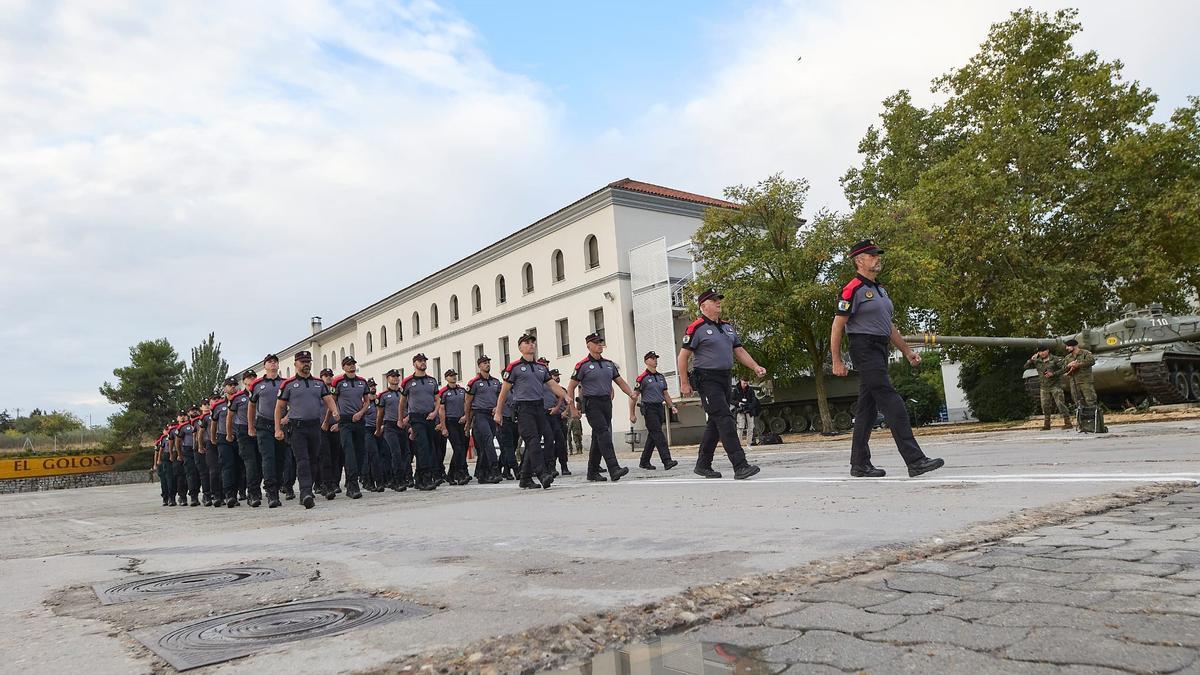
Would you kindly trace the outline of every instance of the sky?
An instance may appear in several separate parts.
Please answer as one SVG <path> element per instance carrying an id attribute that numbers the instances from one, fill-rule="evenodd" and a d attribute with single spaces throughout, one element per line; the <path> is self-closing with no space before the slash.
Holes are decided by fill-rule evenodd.
<path id="1" fill-rule="evenodd" d="M 729 1 L 564 3 L 544 1 L 214 0 L 199 2 L 0 0 L 0 366 L 20 383 L 0 393 L 0 410 L 65 409 L 98 423 L 115 410 L 97 391 L 139 340 L 166 337 L 184 358 L 212 330 L 234 369 L 295 341 L 316 314 L 329 324 L 615 180 L 627 177 L 717 197 L 729 185 L 751 184 L 775 172 L 812 182 L 808 210 L 847 209 L 838 178 L 859 161 L 856 146 L 890 94 L 908 88 L 919 105 L 933 102 L 929 81 L 968 60 L 991 25 L 1022 5 L 1050 11 L 1072 5 L 1046 2 Z M 1200 91 L 1194 74 L 1200 71 L 1200 2 L 1082 2 L 1077 47 L 1125 63 L 1124 76 L 1156 91 L 1160 121 Z M 298 292 L 285 281 L 300 266 L 336 264 L 341 259 L 362 265 L 361 284 L 340 275 Z"/>

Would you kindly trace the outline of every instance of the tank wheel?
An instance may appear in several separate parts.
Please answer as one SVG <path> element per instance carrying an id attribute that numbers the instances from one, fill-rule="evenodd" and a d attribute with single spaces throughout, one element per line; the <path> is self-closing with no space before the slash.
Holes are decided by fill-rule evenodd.
<path id="1" fill-rule="evenodd" d="M 788 428 L 788 424 L 786 420 L 777 413 L 773 413 L 771 417 L 767 418 L 766 422 L 767 428 L 771 433 L 780 434 L 787 432 Z"/>
<path id="2" fill-rule="evenodd" d="M 1200 400 L 1200 371 L 1193 371 L 1189 378 L 1191 396 L 1190 400 L 1195 401 Z"/>
<path id="3" fill-rule="evenodd" d="M 851 429 L 853 426 L 853 418 L 850 412 L 845 409 L 840 409 L 833 413 L 832 420 L 834 428 L 839 431 L 845 431 Z"/>
<path id="4" fill-rule="evenodd" d="M 790 428 L 793 433 L 802 433 L 809 430 L 810 422 L 809 418 L 805 413 L 798 411 L 793 411 L 789 416 Z"/>
<path id="5" fill-rule="evenodd" d="M 1182 370 L 1175 370 L 1171 375 L 1171 382 L 1178 394 L 1179 398 L 1185 401 L 1190 400 L 1189 393 L 1189 380 L 1188 373 Z"/>

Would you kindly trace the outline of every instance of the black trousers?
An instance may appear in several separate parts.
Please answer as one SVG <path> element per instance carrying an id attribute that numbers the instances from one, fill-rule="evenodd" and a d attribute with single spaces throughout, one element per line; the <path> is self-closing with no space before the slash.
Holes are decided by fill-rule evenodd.
<path id="1" fill-rule="evenodd" d="M 207 471 L 209 476 L 208 480 L 209 488 L 207 493 L 214 500 L 219 501 L 225 498 L 224 492 L 219 445 L 207 442 L 206 447 L 205 462 Z"/>
<path id="2" fill-rule="evenodd" d="M 278 489 L 285 492 L 293 491 L 296 480 L 296 467 L 294 455 L 291 446 L 291 427 L 290 422 L 285 428 L 285 439 L 281 441 L 276 440 L 277 457 L 276 472 Z"/>
<path id="3" fill-rule="evenodd" d="M 409 418 L 409 425 L 413 431 L 413 436 L 410 440 L 416 457 L 416 475 L 415 479 L 418 484 L 433 482 L 438 475 L 435 470 L 435 435 L 440 435 L 435 429 L 435 423 L 427 419 L 427 414 L 419 413 L 410 413 Z"/>
<path id="4" fill-rule="evenodd" d="M 311 468 L 319 454 L 322 441 L 322 434 L 319 420 L 290 420 L 291 434 L 291 450 L 295 461 L 297 478 L 301 496 L 313 494 L 313 487 L 314 481 Z"/>
<path id="5" fill-rule="evenodd" d="M 331 490 L 341 482 L 343 454 L 339 432 L 321 430 L 321 444 L 319 452 L 320 478 L 319 484 Z"/>
<path id="6" fill-rule="evenodd" d="M 284 442 L 275 440 L 274 431 L 274 422 L 263 417 L 257 416 L 254 421 L 256 435 L 253 440 L 256 442 L 260 463 L 261 480 L 266 491 L 269 495 L 279 490 L 281 461 L 280 452 L 284 446 Z"/>
<path id="7" fill-rule="evenodd" d="M 516 470 L 518 466 L 516 458 L 516 449 L 520 438 L 518 424 L 515 417 L 503 417 L 499 430 L 500 457 L 499 459 L 502 469 Z"/>
<path id="8" fill-rule="evenodd" d="M 195 439 L 198 443 L 197 450 L 195 457 L 195 462 L 200 488 L 205 496 L 209 498 L 212 494 L 209 478 L 209 471 L 206 444 L 198 434 Z"/>
<path id="9" fill-rule="evenodd" d="M 859 392 L 854 423 L 851 453 L 851 466 L 860 466 L 872 464 L 869 440 L 878 412 L 883 413 L 898 449 L 907 465 L 911 465 L 926 457 L 914 438 L 907 409 L 902 398 L 893 387 L 887 374 L 887 358 L 889 350 L 889 341 L 887 337 L 856 334 L 850 336 L 849 351 L 859 378 Z"/>
<path id="10" fill-rule="evenodd" d="M 262 459 L 256 438 L 249 436 L 248 427 L 237 425 L 235 429 L 240 456 L 242 460 L 246 485 L 249 495 L 261 497 L 262 475 Z"/>
<path id="11" fill-rule="evenodd" d="M 178 458 L 173 461 L 173 475 L 175 479 L 175 489 L 178 499 L 182 501 L 186 501 L 187 495 L 187 483 L 183 457 L 181 452 Z"/>
<path id="12" fill-rule="evenodd" d="M 663 428 L 665 420 L 664 403 L 642 403 L 641 408 L 647 433 L 647 437 L 640 460 L 640 464 L 647 464 L 652 460 L 654 449 L 658 450 L 660 458 L 664 464 L 672 459 Z"/>
<path id="13" fill-rule="evenodd" d="M 412 479 L 412 454 L 408 432 L 397 427 L 396 422 L 384 420 L 383 425 L 384 441 L 390 451 L 391 472 L 392 480 L 406 483 Z"/>
<path id="14" fill-rule="evenodd" d="M 239 473 L 237 468 L 241 463 L 236 442 L 227 440 L 226 434 L 218 433 L 218 449 L 220 458 L 223 492 L 226 500 L 237 497 L 239 488 Z"/>
<path id="15" fill-rule="evenodd" d="M 601 457 L 603 457 L 610 472 L 620 468 L 615 452 L 612 435 L 612 398 L 608 395 L 583 397 L 584 412 L 591 428 L 591 441 L 588 464 L 588 475 L 594 475 L 599 473 Z"/>
<path id="16" fill-rule="evenodd" d="M 556 459 L 563 469 L 567 469 L 567 448 L 565 427 L 561 415 L 557 413 L 553 414 L 547 412 L 547 419 L 550 431 L 550 437 L 546 441 L 543 451 L 547 472 L 554 472 Z"/>
<path id="17" fill-rule="evenodd" d="M 717 443 L 719 439 L 735 471 L 749 464 L 737 434 L 736 423 L 732 415 L 728 398 L 730 387 L 731 371 L 702 370 L 698 369 L 695 372 L 695 387 L 700 396 L 702 406 L 708 417 L 707 423 L 699 445 L 696 468 L 711 469 Z"/>
<path id="18" fill-rule="evenodd" d="M 456 419 L 452 419 L 448 416 L 446 422 L 449 443 L 453 451 L 449 468 L 449 477 L 454 478 L 464 478 L 469 476 L 470 472 L 466 457 L 468 443 L 465 426 Z"/>
<path id="19" fill-rule="evenodd" d="M 434 458 L 433 475 L 438 478 L 446 478 L 446 459 L 448 443 L 447 437 L 442 435 L 434 429 L 433 442 Z M 431 426 L 436 427 L 437 422 L 430 422 Z"/>
<path id="20" fill-rule="evenodd" d="M 391 455 L 383 438 L 374 436 L 374 426 L 366 426 L 364 436 L 365 456 L 359 460 L 359 476 L 365 478 L 369 476 L 372 481 L 378 484 L 385 484 L 389 480 L 390 470 L 390 460 L 384 461 Z"/>
<path id="21" fill-rule="evenodd" d="M 545 463 L 542 451 L 542 441 L 550 435 L 548 420 L 541 399 L 534 401 L 517 401 L 516 406 L 518 430 L 524 444 L 524 452 L 520 468 L 522 478 L 530 478 L 534 475 L 542 475 L 545 471 Z"/>
<path id="22" fill-rule="evenodd" d="M 187 494 L 194 498 L 198 497 L 200 488 L 199 473 L 197 462 L 198 455 L 192 446 L 182 446 L 181 450 L 181 454 L 187 489 Z"/>
<path id="23" fill-rule="evenodd" d="M 344 467 L 347 484 L 358 481 L 360 464 L 358 459 L 366 453 L 365 429 L 362 421 L 354 421 L 352 415 L 342 415 L 339 421 L 339 431 L 340 445 L 342 452 L 342 463 Z"/>
<path id="24" fill-rule="evenodd" d="M 471 417 L 472 435 L 476 455 L 475 474 L 476 479 L 481 481 L 501 472 L 501 470 L 494 445 L 497 432 L 497 426 L 490 411 L 480 410 L 474 410 Z"/>
<path id="25" fill-rule="evenodd" d="M 161 496 L 164 503 L 175 500 L 176 494 L 176 482 L 174 476 L 174 462 L 170 460 L 168 451 L 160 455 L 158 470 L 158 474 L 160 481 L 160 486 Z"/>

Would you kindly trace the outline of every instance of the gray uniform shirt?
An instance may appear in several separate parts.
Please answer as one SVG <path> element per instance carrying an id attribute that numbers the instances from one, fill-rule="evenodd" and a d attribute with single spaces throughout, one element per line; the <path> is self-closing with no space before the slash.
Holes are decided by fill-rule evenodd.
<path id="1" fill-rule="evenodd" d="M 483 378 L 478 375 L 467 384 L 467 390 L 472 396 L 472 411 L 479 411 L 494 412 L 501 386 L 500 380 L 494 377 Z"/>
<path id="2" fill-rule="evenodd" d="M 230 404 L 234 415 L 233 422 L 234 426 L 248 426 L 248 413 L 249 393 L 244 390 L 236 393 L 233 398 Z"/>
<path id="3" fill-rule="evenodd" d="M 558 398 L 549 387 L 545 387 L 543 394 L 543 406 L 548 412 L 556 406 Z"/>
<path id="4" fill-rule="evenodd" d="M 857 274 L 851 281 L 844 286 L 839 296 L 836 314 L 849 317 L 846 324 L 846 333 L 851 334 L 861 334 L 879 336 L 890 336 L 892 329 L 893 305 L 884 287 Z"/>
<path id="5" fill-rule="evenodd" d="M 336 376 L 332 382 L 332 387 L 339 414 L 343 416 L 351 416 L 357 413 L 362 407 L 367 388 L 366 379 L 356 376 L 352 378 L 347 376 Z"/>
<path id="6" fill-rule="evenodd" d="M 465 415 L 465 403 L 466 389 L 460 386 L 456 385 L 452 387 L 448 385 L 439 390 L 439 396 L 446 413 L 447 420 L 451 420 L 456 421 L 460 418 Z"/>
<path id="7" fill-rule="evenodd" d="M 502 413 L 502 417 L 509 418 L 515 418 L 515 409 L 516 397 L 510 391 L 510 394 L 507 398 Z"/>
<path id="8" fill-rule="evenodd" d="M 194 447 L 194 439 L 196 428 L 195 422 L 190 420 L 184 423 L 180 428 L 181 444 L 185 447 Z"/>
<path id="9" fill-rule="evenodd" d="M 273 379 L 265 377 L 261 377 L 252 384 L 250 399 L 256 406 L 256 418 L 273 420 L 276 403 L 283 378 L 279 377 Z"/>
<path id="10" fill-rule="evenodd" d="M 580 382 L 581 396 L 612 396 L 612 383 L 619 375 L 619 369 L 616 363 L 602 357 L 597 359 L 590 356 L 577 363 L 570 379 Z"/>
<path id="11" fill-rule="evenodd" d="M 438 392 L 438 379 L 428 375 L 420 377 L 410 376 L 402 382 L 401 389 L 407 399 L 407 414 L 414 414 L 427 415 L 435 410 L 436 406 L 435 398 Z"/>
<path id="12" fill-rule="evenodd" d="M 399 406 L 401 395 L 401 390 L 396 390 L 386 389 L 379 394 L 376 400 L 376 406 L 383 409 L 383 421 L 393 423 L 399 421 Z"/>
<path id="13" fill-rule="evenodd" d="M 667 389 L 667 382 L 665 376 L 660 373 L 655 373 L 645 370 L 642 374 L 637 377 L 635 382 L 634 389 L 640 393 L 641 402 L 648 404 L 662 404 L 665 400 L 664 393 Z"/>
<path id="14" fill-rule="evenodd" d="M 362 420 L 364 424 L 369 430 L 373 430 L 376 424 L 378 406 L 373 403 L 375 402 L 368 402 L 367 410 L 365 412 Z"/>
<path id="15" fill-rule="evenodd" d="M 700 317 L 687 327 L 681 347 L 693 352 L 693 368 L 704 370 L 731 370 L 734 363 L 733 350 L 743 345 L 732 325 L 724 321 L 713 322 L 705 317 Z"/>
<path id="16" fill-rule="evenodd" d="M 225 429 L 226 417 L 230 411 L 230 399 L 226 398 L 221 400 L 213 409 L 212 415 L 213 421 L 216 426 L 215 431 L 218 441 L 224 440 L 225 434 Z"/>
<path id="17" fill-rule="evenodd" d="M 333 395 L 331 390 L 322 380 L 312 377 L 304 378 L 297 376 L 284 381 L 279 394 L 279 398 L 287 403 L 289 408 L 288 420 L 303 421 L 320 421 L 325 410 L 324 397 Z"/>
<path id="18" fill-rule="evenodd" d="M 542 364 L 518 359 L 507 366 L 503 374 L 504 380 L 511 384 L 512 390 L 509 397 L 517 402 L 542 401 L 545 384 L 550 378 L 549 369 Z"/>

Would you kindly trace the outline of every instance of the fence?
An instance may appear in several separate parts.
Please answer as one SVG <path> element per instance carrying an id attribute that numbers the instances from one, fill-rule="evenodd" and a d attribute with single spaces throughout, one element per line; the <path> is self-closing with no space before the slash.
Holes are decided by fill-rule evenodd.
<path id="1" fill-rule="evenodd" d="M 107 429 L 83 429 L 81 430 L 52 435 L 38 434 L 0 434 L 0 454 L 8 454 L 29 451 L 39 452 L 48 451 L 56 452 L 91 449 L 101 446 L 108 437 L 111 431 Z"/>

